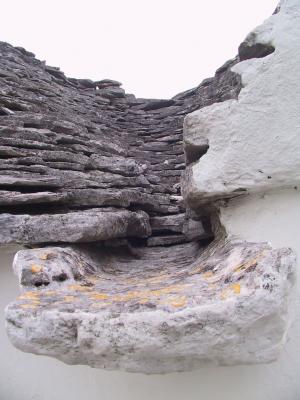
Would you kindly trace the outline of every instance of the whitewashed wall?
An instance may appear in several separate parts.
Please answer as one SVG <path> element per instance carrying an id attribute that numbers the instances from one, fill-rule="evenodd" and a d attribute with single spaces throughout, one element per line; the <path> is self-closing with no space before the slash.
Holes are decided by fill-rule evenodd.
<path id="1" fill-rule="evenodd" d="M 6 336 L 4 326 L 3 309 L 8 302 L 14 299 L 18 292 L 17 283 L 11 268 L 14 249 L 4 251 L 2 248 L 0 275 L 1 282 L 0 299 L 1 318 L 0 333 L 0 400 L 135 400 L 275 400 L 300 400 L 300 394 L 300 288 L 299 281 L 295 322 L 289 333 L 290 338 L 278 362 L 267 365 L 232 367 L 206 368 L 193 372 L 160 376 L 156 375 L 149 376 L 145 375 L 103 371 L 79 366 L 68 366 L 53 359 L 23 353 L 13 348 Z M 295 190 L 262 197 L 255 196 L 232 202 L 222 213 L 222 218 L 226 223 L 230 233 L 251 240 L 270 240 L 273 246 L 291 246 L 296 250 L 300 260 L 300 192 Z"/>

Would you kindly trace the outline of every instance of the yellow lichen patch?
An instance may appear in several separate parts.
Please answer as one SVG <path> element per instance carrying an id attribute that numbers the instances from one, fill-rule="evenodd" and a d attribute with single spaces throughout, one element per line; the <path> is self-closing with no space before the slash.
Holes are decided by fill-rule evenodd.
<path id="1" fill-rule="evenodd" d="M 102 308 L 112 304 L 111 302 L 100 302 L 96 303 L 93 303 L 89 306 L 97 308 Z"/>
<path id="2" fill-rule="evenodd" d="M 241 285 L 239 283 L 235 283 L 231 285 L 231 289 L 233 290 L 235 294 L 240 294 L 241 289 Z"/>
<path id="3" fill-rule="evenodd" d="M 146 302 L 154 298 L 158 298 L 163 296 L 167 294 L 173 293 L 175 294 L 182 291 L 188 286 L 190 286 L 190 284 L 183 284 L 179 285 L 172 285 L 158 289 L 154 290 L 146 289 L 147 290 L 134 291 L 130 291 L 123 293 L 125 294 L 116 295 L 112 297 L 111 298 L 112 301 L 121 302 L 133 300 L 137 300 L 141 301 L 142 300 Z"/>
<path id="4" fill-rule="evenodd" d="M 166 274 L 162 274 L 157 276 L 156 276 L 146 279 L 145 282 L 152 284 L 160 283 L 165 280 L 170 276 Z"/>
<path id="5" fill-rule="evenodd" d="M 192 275 L 197 274 L 202 272 L 203 268 L 203 266 L 201 265 L 195 268 L 189 272 L 189 275 Z"/>
<path id="6" fill-rule="evenodd" d="M 34 309 L 38 306 L 35 304 L 21 304 L 20 307 L 24 309 Z"/>
<path id="7" fill-rule="evenodd" d="M 168 298 L 164 301 L 162 301 L 162 304 L 166 304 L 172 307 L 177 308 L 182 308 L 186 306 L 187 302 L 187 300 L 185 296 L 180 296 L 176 297 L 172 297 Z"/>
<path id="8" fill-rule="evenodd" d="M 206 272 L 201 276 L 205 279 L 208 279 L 214 276 L 213 272 L 212 271 L 208 271 Z"/>
<path id="9" fill-rule="evenodd" d="M 96 300 L 104 300 L 108 299 L 109 296 L 107 294 L 103 293 L 93 293 L 90 297 L 91 299 Z"/>
<path id="10" fill-rule="evenodd" d="M 240 264 L 234 268 L 234 272 L 239 272 L 247 269 L 253 266 L 259 262 L 265 255 L 266 251 L 264 249 L 262 252 L 257 255 L 258 256 L 244 263 Z"/>
<path id="11" fill-rule="evenodd" d="M 170 277 L 169 275 L 164 273 L 160 273 L 160 274 L 155 275 L 148 278 L 144 278 L 142 279 L 138 277 L 126 278 L 121 280 L 125 283 L 125 284 L 139 286 L 147 284 L 154 284 L 162 282 Z"/>
<path id="12" fill-rule="evenodd" d="M 153 290 L 149 291 L 151 295 L 158 296 L 165 294 L 181 292 L 182 291 L 187 287 L 191 285 L 189 284 L 179 284 L 175 285 L 175 284 L 157 290 Z"/>
<path id="13" fill-rule="evenodd" d="M 73 302 L 75 299 L 75 297 L 73 296 L 64 296 L 63 300 L 66 302 Z"/>
<path id="14" fill-rule="evenodd" d="M 148 294 L 149 291 L 129 291 L 125 293 L 120 295 L 117 295 L 113 297 L 112 298 L 113 301 L 128 301 L 143 298 L 148 299 L 149 295 Z"/>
<path id="15" fill-rule="evenodd" d="M 234 268 L 234 272 L 240 272 L 244 270 L 245 268 L 245 264 L 237 264 L 239 265 Z"/>
<path id="16" fill-rule="evenodd" d="M 21 299 L 32 300 L 37 300 L 37 299 L 39 295 L 39 293 L 37 292 L 31 292 L 29 291 L 24 293 L 17 298 Z"/>
<path id="17" fill-rule="evenodd" d="M 222 290 L 220 294 L 221 299 L 223 300 L 234 294 L 240 294 L 241 290 L 241 285 L 238 283 L 233 283 L 228 287 Z"/>
<path id="18" fill-rule="evenodd" d="M 49 291 L 43 291 L 40 293 L 47 296 L 51 296 L 56 294 L 56 291 L 52 290 L 47 290 Z"/>
<path id="19" fill-rule="evenodd" d="M 181 308 L 186 306 L 187 302 L 187 300 L 185 296 L 181 296 L 183 297 L 179 297 L 171 301 L 171 305 L 176 308 Z"/>
<path id="20" fill-rule="evenodd" d="M 43 270 L 43 266 L 35 264 L 32 264 L 31 267 L 31 272 L 34 273 L 38 273 L 42 271 Z"/>
<path id="21" fill-rule="evenodd" d="M 47 260 L 50 253 L 43 253 L 45 254 L 41 254 L 39 257 L 40 260 Z"/>
<path id="22" fill-rule="evenodd" d="M 149 302 L 149 299 L 144 298 L 139 300 L 139 304 L 145 304 Z"/>
<path id="23" fill-rule="evenodd" d="M 144 285 L 144 281 L 143 280 L 142 282 L 140 278 L 124 278 L 126 279 L 122 279 L 122 282 L 128 285 L 133 285 L 137 286 Z"/>
<path id="24" fill-rule="evenodd" d="M 226 288 L 222 290 L 220 294 L 220 298 L 223 300 L 225 300 L 230 294 L 230 290 L 227 288 Z"/>

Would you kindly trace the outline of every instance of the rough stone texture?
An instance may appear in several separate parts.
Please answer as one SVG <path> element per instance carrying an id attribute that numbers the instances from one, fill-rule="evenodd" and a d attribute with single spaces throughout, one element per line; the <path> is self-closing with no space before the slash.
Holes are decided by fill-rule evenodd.
<path id="1" fill-rule="evenodd" d="M 299 133 L 300 119 L 299 108 L 300 98 L 299 73 L 300 53 L 299 48 L 300 26 L 300 15 L 299 0 L 290 0 L 282 3 L 281 11 L 271 17 L 248 36 L 242 47 L 244 49 L 252 49 L 257 45 L 276 48 L 274 52 L 262 58 L 252 58 L 235 65 L 232 70 L 241 75 L 243 88 L 237 100 L 231 100 L 204 108 L 189 115 L 185 121 L 184 139 L 187 152 L 196 151 L 206 145 L 206 153 L 194 159 L 194 164 L 190 165 L 186 173 L 188 180 L 186 187 L 186 196 L 190 204 L 199 200 L 229 197 L 242 194 L 274 190 L 281 188 L 291 188 L 300 184 L 300 146 Z M 242 58 L 262 57 L 260 51 L 257 55 L 250 53 Z"/>
<path id="2" fill-rule="evenodd" d="M 289 248 L 273 250 L 268 244 L 226 238 L 226 228 L 218 223 L 216 199 L 243 194 L 248 190 L 265 191 L 275 172 L 274 187 L 282 186 L 282 173 L 287 172 L 289 186 L 297 174 L 297 156 L 290 157 L 281 163 L 265 154 L 276 132 L 279 140 L 274 154 L 279 157 L 278 148 L 289 145 L 292 126 L 287 125 L 287 137 L 281 134 L 288 117 L 294 118 L 291 123 L 296 124 L 295 106 L 290 113 L 275 114 L 285 102 L 287 92 L 281 90 L 287 72 L 284 53 L 297 48 L 298 26 L 294 28 L 290 21 L 298 22 L 298 0 L 282 2 L 282 10 L 254 32 L 240 46 L 238 56 L 217 70 L 214 78 L 206 79 L 197 87 L 167 100 L 139 99 L 125 93 L 119 82 L 106 79 L 99 81 L 68 78 L 57 68 L 45 65 L 24 49 L 0 43 L 0 225 L 0 243 L 26 242 L 28 249 L 16 253 L 14 268 L 22 288 L 22 295 L 6 309 L 7 331 L 13 344 L 24 351 L 53 356 L 69 364 L 85 364 L 97 367 L 149 373 L 162 373 L 194 369 L 204 365 L 227 365 L 273 361 L 284 343 L 290 319 L 288 307 L 294 280 L 295 256 Z M 182 125 L 186 114 L 199 110 L 186 118 L 183 153 Z M 270 133 L 266 119 L 282 129 Z M 181 176 L 184 169 L 183 186 L 187 207 L 181 193 Z M 265 111 L 268 118 L 257 118 L 258 112 Z M 253 168 L 259 169 L 253 179 Z"/>
<path id="3" fill-rule="evenodd" d="M 91 209 L 87 211 L 66 213 L 62 214 L 45 214 L 37 216 L 26 215 L 0 214 L 0 224 L 2 227 L 0 234 L 0 242 L 4 244 L 17 243 L 29 244 L 61 242 L 89 242 L 105 240 L 126 237 L 145 237 L 150 236 L 151 230 L 147 214 L 142 211 L 137 212 L 132 212 L 125 210 L 103 209 Z"/>
<path id="4" fill-rule="evenodd" d="M 61 229 L 60 220 L 65 213 L 64 223 L 69 223 L 69 230 L 75 229 L 69 213 L 81 209 L 116 207 L 132 211 L 143 210 L 151 217 L 159 217 L 184 213 L 185 209 L 180 196 L 180 176 L 185 167 L 182 139 L 183 119 L 186 114 L 203 106 L 237 97 L 241 86 L 238 75 L 230 71 L 230 65 L 236 64 L 237 58 L 231 61 L 209 81 L 205 81 L 193 90 L 177 95 L 172 100 L 137 99 L 132 95 L 126 94 L 118 82 L 107 79 L 96 81 L 68 78 L 57 68 L 48 66 L 23 49 L 1 42 L 0 51 L 0 212 L 19 216 L 10 218 L 11 222 L 26 219 L 28 215 L 61 214 L 59 218 L 52 216 L 56 232 Z M 177 228 L 178 233 L 184 236 L 185 241 L 189 241 L 189 234 Z M 12 242 L 9 234 L 4 238 L 2 233 L 2 243 Z M 87 218 L 91 231 L 95 226 L 95 222 Z M 27 243 L 19 233 L 15 240 Z M 163 236 L 173 234 L 174 229 L 163 232 Z M 1 223 L 6 224 L 6 233 L 10 226 L 7 219 Z M 102 238 L 90 235 L 91 242 Z M 40 239 L 32 237 L 32 244 Z M 131 213 L 124 213 L 130 219 Z"/>
<path id="5" fill-rule="evenodd" d="M 287 326 L 287 299 L 294 281 L 294 256 L 290 250 L 272 250 L 268 245 L 242 242 L 224 242 L 201 253 L 196 243 L 185 246 L 172 246 L 169 251 L 159 248 L 140 252 L 137 248 L 134 258 L 130 252 L 117 253 L 113 250 L 68 248 L 52 248 L 20 251 L 15 259 L 14 267 L 23 286 L 29 288 L 6 308 L 7 332 L 13 344 L 25 351 L 52 356 L 70 364 L 84 364 L 109 369 L 121 369 L 134 372 L 157 373 L 188 370 L 207 365 L 230 365 L 238 363 L 269 362 L 277 358 Z M 48 285 L 40 289 L 35 288 L 41 285 Z"/>

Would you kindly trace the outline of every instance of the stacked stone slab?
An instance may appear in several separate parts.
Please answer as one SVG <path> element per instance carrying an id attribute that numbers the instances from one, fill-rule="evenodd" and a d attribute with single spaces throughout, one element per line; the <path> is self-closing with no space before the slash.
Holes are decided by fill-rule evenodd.
<path id="1" fill-rule="evenodd" d="M 0 46 L 0 78 L 1 82 L 0 99 L 0 201 L 2 224 L 6 226 L 2 242 L 29 243 L 19 230 L 17 237 L 10 228 L 33 215 L 43 215 L 57 225 L 63 214 L 72 214 L 63 221 L 72 227 L 74 212 L 91 209 L 113 207 L 135 211 L 143 210 L 145 221 L 154 217 L 175 216 L 184 212 L 184 206 L 180 194 L 180 178 L 185 166 L 182 138 L 183 120 L 186 114 L 201 107 L 230 98 L 236 98 L 240 89 L 239 77 L 228 69 L 238 60 L 234 60 L 216 74 L 215 78 L 204 82 L 194 90 L 183 93 L 170 100 L 155 100 L 137 99 L 132 95 L 127 95 L 118 82 L 107 79 L 95 82 L 85 79 L 69 79 L 57 68 L 47 66 L 25 50 L 2 42 Z M 167 228 L 163 217 L 155 220 L 155 239 L 148 240 L 148 244 L 179 243 L 189 241 L 189 235 L 181 222 L 176 230 Z M 49 238 L 31 230 L 31 243 L 54 241 L 49 226 Z M 211 233 L 202 229 L 199 237 L 207 238 Z M 108 234 L 107 238 L 124 237 L 123 233 Z M 92 233 L 90 241 L 99 240 Z M 77 231 L 81 228 L 75 224 L 72 229 Z M 159 220 L 163 224 L 159 230 Z M 91 222 L 91 231 L 95 224 Z M 148 236 L 152 235 L 148 228 Z"/>

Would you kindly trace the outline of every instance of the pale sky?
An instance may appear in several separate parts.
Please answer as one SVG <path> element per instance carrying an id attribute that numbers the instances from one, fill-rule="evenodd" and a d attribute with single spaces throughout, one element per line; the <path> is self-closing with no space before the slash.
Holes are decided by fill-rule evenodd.
<path id="1" fill-rule="evenodd" d="M 16 46 L 21 46 L 35 53 L 38 58 L 46 61 L 48 65 L 57 66 L 70 77 L 97 79 L 109 78 L 121 81 L 127 93 L 134 93 L 137 97 L 160 98 L 167 98 L 198 85 L 203 79 L 214 75 L 215 70 L 228 59 L 236 55 L 239 44 L 251 30 L 272 14 L 276 7 L 278 0 L 83 0 L 11 0 L 1 2 L 0 40 L 8 42 Z"/>

